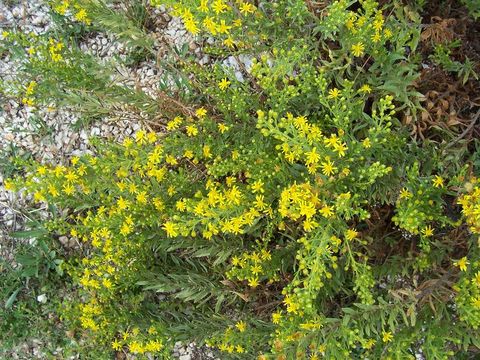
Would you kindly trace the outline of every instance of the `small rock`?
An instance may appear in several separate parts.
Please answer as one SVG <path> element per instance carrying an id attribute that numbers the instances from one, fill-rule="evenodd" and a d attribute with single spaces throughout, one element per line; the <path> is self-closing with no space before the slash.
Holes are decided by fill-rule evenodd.
<path id="1" fill-rule="evenodd" d="M 69 242 L 69 238 L 66 236 L 61 236 L 60 238 L 59 236 L 59 241 L 62 245 L 66 247 L 67 245 L 68 247 Z"/>
<path id="2" fill-rule="evenodd" d="M 42 294 L 38 296 L 37 297 L 37 301 L 43 304 L 45 304 L 47 302 L 47 298 L 46 294 Z"/>
<path id="3" fill-rule="evenodd" d="M 22 16 L 22 12 L 20 8 L 18 7 L 14 7 L 12 10 L 12 15 L 16 18 L 20 18 Z"/>

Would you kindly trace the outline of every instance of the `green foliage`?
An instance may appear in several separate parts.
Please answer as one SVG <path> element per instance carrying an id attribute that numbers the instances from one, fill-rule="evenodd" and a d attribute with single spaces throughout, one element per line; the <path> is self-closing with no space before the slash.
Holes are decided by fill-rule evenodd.
<path id="1" fill-rule="evenodd" d="M 161 132 L 141 130 L 120 144 L 94 140 L 93 154 L 71 158 L 69 164 L 31 164 L 26 175 L 6 182 L 8 190 L 24 188 L 37 200 L 59 210 L 43 225 L 53 237 L 73 237 L 82 245 L 63 267 L 76 287 L 59 312 L 66 326 L 88 339 L 83 350 L 107 359 L 122 351 L 145 357 L 152 353 L 166 359 L 177 340 L 205 343 L 222 351 L 222 358 L 296 359 L 341 358 L 413 358 L 420 351 L 429 358 L 447 358 L 458 352 L 478 353 L 479 284 L 478 280 L 479 186 L 468 163 L 449 166 L 455 160 L 456 148 L 420 146 L 410 138 L 399 117 L 403 114 L 414 114 L 421 106 L 413 83 L 419 76 L 417 48 L 420 31 L 418 14 L 407 6 L 393 5 L 383 8 L 375 1 L 334 1 L 320 12 L 311 1 L 282 0 L 263 2 L 187 1 L 152 1 L 152 5 L 167 4 L 189 32 L 200 40 L 210 36 L 211 63 L 200 66 L 182 49 L 170 49 L 163 71 L 177 84 L 156 99 L 109 81 L 109 65 L 96 62 L 94 57 L 80 53 L 73 42 L 39 39 L 16 33 L 8 35 L 11 52 L 23 53 L 30 40 L 36 40 L 41 61 L 28 61 L 24 73 L 32 78 L 27 86 L 16 85 L 27 106 L 54 101 L 102 119 L 114 105 L 126 102 L 152 116 L 162 109 Z M 145 33 L 146 5 L 134 2 L 133 12 L 114 13 L 103 1 L 77 1 L 69 13 L 60 2 L 53 9 L 89 26 L 113 33 L 137 51 L 151 53 L 151 42 Z M 55 253 L 45 251 L 41 268 L 58 269 Z M 435 57 L 445 65 L 446 51 L 437 49 Z M 224 58 L 236 59 L 237 69 L 223 65 Z M 31 275 L 41 271 L 32 258 Z M 250 60 L 241 66 L 241 58 Z"/>
<path id="2" fill-rule="evenodd" d="M 480 3 L 477 2 L 479 1 L 473 0 L 462 0 L 461 2 L 466 6 L 468 10 L 470 15 L 476 20 L 479 18 L 480 18 Z"/>
<path id="3" fill-rule="evenodd" d="M 16 246 L 14 264 L 9 260 L 0 257 L 0 278 L 2 285 L 2 289 L 0 293 L 1 303 L 0 311 L 1 323 L 1 330 L 2 354 L 7 356 L 9 350 L 11 350 L 25 342 L 29 342 L 33 338 L 43 338 L 48 347 L 41 350 L 51 355 L 58 345 L 64 345 L 64 331 L 54 323 L 56 319 L 55 313 L 59 302 L 59 292 L 64 291 L 63 286 L 60 287 L 63 261 L 58 258 L 57 251 L 53 249 L 53 240 L 47 237 L 47 232 L 40 228 L 32 230 L 13 233 L 13 235 L 17 240 L 22 239 L 30 239 L 29 244 L 21 244 Z M 38 296 L 45 297 L 45 304 L 38 301 Z"/>
<path id="4" fill-rule="evenodd" d="M 447 45 L 439 44 L 435 45 L 435 52 L 430 57 L 435 63 L 439 65 L 445 70 L 449 72 L 453 72 L 458 74 L 458 77 L 462 79 L 463 85 L 471 78 L 478 80 L 478 74 L 474 71 L 475 65 L 467 56 L 464 63 L 458 61 L 452 60 L 450 55 L 453 48 L 460 46 L 460 41 L 455 41 Z"/>

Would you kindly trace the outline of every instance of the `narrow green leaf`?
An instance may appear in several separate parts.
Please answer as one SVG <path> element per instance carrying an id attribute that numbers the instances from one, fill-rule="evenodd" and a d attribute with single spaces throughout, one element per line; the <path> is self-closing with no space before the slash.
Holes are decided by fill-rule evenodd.
<path id="1" fill-rule="evenodd" d="M 24 231 L 20 231 L 12 233 L 11 236 L 15 238 L 37 238 L 47 234 L 48 233 L 45 229 L 39 228 L 40 229 L 36 229 Z"/>
<path id="2" fill-rule="evenodd" d="M 21 287 L 17 289 L 10 295 L 5 304 L 5 308 L 7 309 L 11 308 L 14 302 L 15 301 L 18 294 L 21 289 Z"/>

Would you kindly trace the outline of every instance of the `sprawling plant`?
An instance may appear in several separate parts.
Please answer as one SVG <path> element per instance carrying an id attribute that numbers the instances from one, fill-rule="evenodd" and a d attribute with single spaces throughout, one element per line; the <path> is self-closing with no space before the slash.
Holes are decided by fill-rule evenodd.
<path id="1" fill-rule="evenodd" d="M 480 315 L 480 267 L 478 242 L 480 189 L 469 163 L 442 156 L 444 149 L 413 142 L 396 115 L 400 112 L 414 114 L 419 105 L 418 94 L 412 86 L 419 73 L 415 52 L 420 31 L 414 11 L 407 7 L 380 7 L 376 1 L 334 1 L 324 8 L 311 1 L 287 0 L 260 2 L 212 0 L 186 1 L 152 1 L 153 5 L 167 4 L 194 37 L 214 39 L 206 49 L 214 60 L 202 67 L 188 57 L 176 65 L 190 79 L 176 116 L 160 116 L 157 132 L 140 130 L 122 143 L 95 143 L 94 154 L 70 158 L 70 164 L 34 165 L 26 177 L 7 183 L 12 188 L 25 186 L 35 199 L 65 211 L 44 225 L 52 233 L 80 239 L 83 252 L 68 262 L 67 270 L 78 289 L 62 310 L 64 320 L 74 329 L 80 330 L 108 358 L 113 350 L 141 354 L 154 353 L 167 357 L 176 340 L 201 342 L 221 350 L 221 358 L 278 359 L 414 358 L 420 352 L 428 359 L 445 358 L 462 351 L 478 352 Z M 225 58 L 235 59 L 236 68 L 223 65 Z M 94 23 L 95 13 L 83 15 Z"/>

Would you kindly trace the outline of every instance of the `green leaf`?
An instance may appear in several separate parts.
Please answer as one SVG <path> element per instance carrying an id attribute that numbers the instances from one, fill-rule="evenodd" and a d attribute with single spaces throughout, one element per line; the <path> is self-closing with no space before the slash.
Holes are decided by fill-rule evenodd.
<path id="1" fill-rule="evenodd" d="M 7 309 L 11 308 L 19 292 L 22 288 L 21 287 L 17 289 L 10 295 L 5 304 L 5 308 Z"/>
<path id="2" fill-rule="evenodd" d="M 48 234 L 48 231 L 42 228 L 38 228 L 38 229 L 29 230 L 25 231 L 20 231 L 12 233 L 11 236 L 15 238 L 37 238 L 42 236 Z"/>
<path id="3" fill-rule="evenodd" d="M 201 257 L 210 256 L 212 253 L 212 249 L 210 248 L 204 248 L 196 251 L 193 255 L 195 257 Z"/>
<path id="4" fill-rule="evenodd" d="M 222 304 L 225 298 L 225 295 L 223 294 L 221 294 L 217 299 L 215 306 L 215 312 L 218 313 L 220 311 L 221 307 Z"/>

